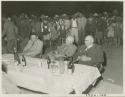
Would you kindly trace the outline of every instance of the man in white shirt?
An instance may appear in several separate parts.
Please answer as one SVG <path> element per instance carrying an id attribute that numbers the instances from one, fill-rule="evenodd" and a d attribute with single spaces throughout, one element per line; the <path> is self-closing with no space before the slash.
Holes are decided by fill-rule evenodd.
<path id="1" fill-rule="evenodd" d="M 73 16 L 73 18 L 71 20 L 71 34 L 74 38 L 75 39 L 75 43 L 78 44 L 78 29 L 77 20 L 75 16 Z"/>
<path id="2" fill-rule="evenodd" d="M 34 33 L 32 33 L 29 41 L 28 42 L 28 43 L 24 49 L 23 51 L 23 55 L 30 56 L 31 57 L 35 57 L 41 53 L 43 49 L 43 41 L 42 41 L 39 39 L 38 38 L 36 34 Z"/>

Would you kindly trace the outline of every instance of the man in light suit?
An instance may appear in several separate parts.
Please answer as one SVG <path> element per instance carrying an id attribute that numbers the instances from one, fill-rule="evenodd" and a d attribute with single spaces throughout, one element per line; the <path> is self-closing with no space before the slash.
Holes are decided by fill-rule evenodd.
<path id="1" fill-rule="evenodd" d="M 77 47 L 73 44 L 74 40 L 74 38 L 72 36 L 68 36 L 66 39 L 66 43 L 61 45 L 62 46 L 57 47 L 57 49 L 51 52 L 46 55 L 47 56 L 51 59 L 53 59 L 64 58 L 65 56 L 70 57 L 72 57 L 75 53 L 77 49 Z"/>
<path id="2" fill-rule="evenodd" d="M 43 49 L 43 41 L 42 41 L 39 39 L 38 38 L 36 34 L 34 33 L 32 33 L 29 41 L 28 42 L 28 43 L 25 47 L 22 54 L 28 56 L 32 57 L 36 57 L 37 55 L 41 54 L 41 53 Z"/>

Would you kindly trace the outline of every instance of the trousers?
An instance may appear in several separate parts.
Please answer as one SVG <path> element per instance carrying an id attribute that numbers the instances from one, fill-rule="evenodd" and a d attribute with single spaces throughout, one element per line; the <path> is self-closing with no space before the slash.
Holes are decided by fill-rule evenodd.
<path id="1" fill-rule="evenodd" d="M 78 28 L 71 28 L 70 33 L 72 37 L 73 35 L 75 42 L 76 43 L 78 44 L 78 39 L 79 41 L 78 34 Z"/>

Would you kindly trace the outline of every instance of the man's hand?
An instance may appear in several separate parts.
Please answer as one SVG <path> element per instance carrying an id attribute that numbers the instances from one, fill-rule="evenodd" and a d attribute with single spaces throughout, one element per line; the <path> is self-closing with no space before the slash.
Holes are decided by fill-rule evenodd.
<path id="1" fill-rule="evenodd" d="M 55 55 L 59 54 L 58 51 L 54 51 L 54 54 L 57 54 Z"/>
<path id="2" fill-rule="evenodd" d="M 7 37 L 5 37 L 4 40 L 7 41 Z"/>
<path id="3" fill-rule="evenodd" d="M 19 53 L 19 57 L 20 56 L 24 55 L 24 53 Z"/>
<path id="4" fill-rule="evenodd" d="M 84 55 L 82 56 L 78 56 L 77 60 L 86 61 L 90 61 L 91 59 L 91 58 Z"/>
<path id="5" fill-rule="evenodd" d="M 23 53 L 19 53 L 19 56 L 25 55 L 29 55 L 30 53 L 31 52 L 24 51 Z"/>
<path id="6" fill-rule="evenodd" d="M 65 55 L 61 54 L 55 54 L 55 56 L 56 58 L 61 57 L 65 57 Z"/>

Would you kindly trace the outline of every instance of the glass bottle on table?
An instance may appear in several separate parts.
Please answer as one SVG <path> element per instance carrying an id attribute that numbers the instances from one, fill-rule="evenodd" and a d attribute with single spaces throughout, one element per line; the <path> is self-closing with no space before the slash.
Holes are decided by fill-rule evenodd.
<path id="1" fill-rule="evenodd" d="M 17 50 L 19 53 L 20 49 L 20 40 L 21 39 L 17 38 Z"/>
<path id="2" fill-rule="evenodd" d="M 26 65 L 26 60 L 23 54 L 20 58 L 21 60 L 21 66 L 20 64 L 19 69 L 22 73 L 24 69 L 24 68 Z"/>
<path id="3" fill-rule="evenodd" d="M 21 64 L 23 67 L 27 65 L 26 63 L 26 59 L 24 55 L 22 55 L 22 63 Z"/>
<path id="4" fill-rule="evenodd" d="M 64 58 L 65 71 L 66 72 L 67 72 L 69 63 L 70 61 L 70 56 L 69 58 L 66 54 Z"/>
<path id="5" fill-rule="evenodd" d="M 52 61 L 51 62 L 51 67 L 52 73 L 59 73 L 58 70 L 59 72 L 58 63 L 59 65 L 58 61 L 54 60 Z"/>
<path id="6" fill-rule="evenodd" d="M 59 58 L 59 68 L 60 74 L 64 74 L 65 69 L 64 62 L 63 58 Z"/>
<path id="7" fill-rule="evenodd" d="M 13 48 L 14 60 L 17 60 L 17 49 L 15 47 Z"/>
<path id="8" fill-rule="evenodd" d="M 71 58 L 71 60 L 68 65 L 68 73 L 71 74 L 74 72 L 74 65 L 73 58 Z"/>
<path id="9" fill-rule="evenodd" d="M 70 74 L 74 73 L 72 71 L 72 65 L 74 65 L 70 62 L 68 66 L 68 73 Z"/>
<path id="10" fill-rule="evenodd" d="M 49 57 L 48 56 L 47 63 L 48 65 L 48 69 L 50 69 L 50 65 L 51 61 Z"/>
<path id="11" fill-rule="evenodd" d="M 17 52 L 17 50 L 14 46 L 14 60 L 15 60 L 19 63 L 17 64 L 18 66 L 21 62 L 19 56 Z"/>

